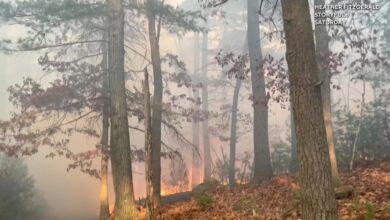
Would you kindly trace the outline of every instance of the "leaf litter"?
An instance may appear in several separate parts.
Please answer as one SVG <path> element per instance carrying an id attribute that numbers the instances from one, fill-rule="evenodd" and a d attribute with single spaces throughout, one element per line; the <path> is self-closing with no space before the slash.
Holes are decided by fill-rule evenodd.
<path id="1" fill-rule="evenodd" d="M 250 185 L 239 185 L 234 189 L 230 189 L 226 186 L 221 186 L 211 192 L 206 193 L 212 198 L 212 202 L 205 206 L 199 206 L 196 198 L 186 201 L 179 202 L 161 207 L 158 211 L 157 219 L 168 220 L 231 220 L 236 219 L 277 220 L 282 219 L 291 220 L 300 219 L 299 206 L 299 199 L 297 195 L 299 187 L 293 175 L 284 175 L 276 177 L 269 181 L 256 186 Z M 386 162 L 375 166 L 363 168 L 358 168 L 351 172 L 341 174 L 342 186 L 347 186 L 353 188 L 353 193 L 350 197 L 337 200 L 338 211 L 340 220 L 386 220 L 390 219 L 390 162 Z"/>

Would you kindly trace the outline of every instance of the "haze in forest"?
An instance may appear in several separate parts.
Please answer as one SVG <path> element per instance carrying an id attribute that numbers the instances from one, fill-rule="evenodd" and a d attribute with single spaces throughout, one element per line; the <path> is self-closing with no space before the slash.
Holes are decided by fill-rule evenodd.
<path id="1" fill-rule="evenodd" d="M 45 158 L 51 151 L 48 147 L 42 147 L 37 154 L 22 158 L 27 165 L 29 174 L 34 179 L 36 190 L 42 194 L 47 206 L 47 219 L 57 220 L 74 219 L 96 219 L 99 215 L 99 202 L 100 180 L 84 173 L 78 169 L 67 171 L 69 160 L 63 157 Z M 248 54 L 247 25 L 247 1 L 237 0 L 231 0 L 215 9 L 215 15 L 210 17 L 208 25 L 207 46 L 207 76 L 210 81 L 225 78 L 227 83 L 223 89 L 210 83 L 208 90 L 208 107 L 211 112 L 221 112 L 221 105 L 231 105 L 233 97 L 236 80 L 234 76 L 229 78 L 221 71 L 226 67 L 221 67 L 216 60 L 219 51 L 232 52 L 236 55 L 244 55 Z M 54 73 L 46 73 L 38 63 L 38 58 L 43 55 L 39 50 L 9 54 L 0 53 L 0 101 L 1 105 L 0 116 L 0 122 L 11 119 L 11 114 L 15 109 L 9 98 L 8 88 L 23 81 L 25 77 L 30 77 L 42 84 L 42 88 L 48 88 L 53 79 L 62 75 Z M 195 34 L 190 30 L 182 36 L 178 36 L 162 28 L 159 49 L 162 57 L 167 54 L 174 54 L 183 61 L 190 77 L 196 72 L 196 65 L 193 60 L 197 49 L 202 50 L 202 33 Z M 268 107 L 268 129 L 269 147 L 272 155 L 276 152 L 280 143 L 286 143 L 287 149 L 279 155 L 289 154 L 291 135 L 291 118 L 289 98 L 279 103 L 271 98 Z M 348 104 L 348 109 L 352 115 L 359 116 L 361 109 L 361 100 L 364 82 L 357 80 L 351 83 L 351 73 L 341 70 L 341 74 L 336 74 L 330 79 L 333 86 L 331 97 L 333 111 L 339 110 Z M 239 126 L 236 155 L 243 155 L 246 151 L 253 155 L 253 113 L 250 81 L 247 77 L 243 81 L 238 100 Z M 287 64 L 284 58 L 286 51 L 285 41 L 276 36 L 269 38 L 263 35 L 272 31 L 271 25 L 262 19 L 260 23 L 261 46 L 263 58 L 269 55 L 276 60 L 283 59 L 283 67 L 287 70 Z M 126 68 L 139 70 L 126 83 L 128 88 L 136 88 L 142 91 L 143 69 L 145 61 L 134 53 L 132 58 L 125 62 Z M 136 200 L 146 196 L 145 181 L 145 168 L 143 162 L 132 162 L 133 172 L 134 196 Z M 100 137 L 94 137 L 77 134 L 72 136 L 68 147 L 75 152 L 82 152 L 94 149 L 100 141 Z M 187 168 L 191 170 L 192 151 L 167 130 L 162 129 L 162 139 L 166 145 L 181 149 Z M 229 155 L 229 141 L 223 141 L 215 134 L 209 132 L 212 151 L 211 155 L 212 161 L 216 162 L 224 154 Z M 15 39 L 25 36 L 26 28 L 21 25 L 2 26 L 0 18 L 0 35 L 2 39 Z M 167 5 L 179 6 L 191 11 L 200 10 L 197 1 L 170 0 L 163 3 Z M 136 130 L 130 130 L 130 144 L 138 149 L 144 149 L 145 135 Z M 189 120 L 177 126 L 183 136 L 192 141 L 193 131 L 193 126 Z M 367 86 L 365 93 L 366 104 L 375 102 L 379 95 L 375 86 Z M 342 51 L 353 54 L 355 49 L 345 49 L 344 44 L 335 39 L 329 49 L 336 54 Z M 169 89 L 169 93 L 177 95 L 184 94 L 189 95 L 191 89 L 178 87 L 173 82 L 164 91 Z M 161 169 L 163 182 L 170 178 L 170 159 L 162 159 Z M 109 201 L 112 212 L 115 195 L 110 167 L 108 173 Z M 143 121 L 135 117 L 128 122 L 143 130 Z M 150 47 L 148 40 L 140 40 L 144 45 L 149 60 Z M 288 173 L 288 162 L 284 162 L 280 174 Z M 100 161 L 98 157 L 92 167 L 100 170 Z M 147 22 L 143 22 L 145 31 L 142 35 L 148 39 Z M 351 56 L 339 68 L 346 66 L 355 58 Z M 166 71 L 181 67 L 163 66 Z M 149 74 L 153 79 L 152 65 L 149 65 Z M 181 106 L 188 108 L 192 105 L 189 101 Z M 277 22 L 278 28 L 283 29 L 283 22 Z M 198 38 L 198 47 L 193 45 Z M 342 125 L 338 125 L 339 131 L 343 130 Z M 95 128 L 96 132 L 102 132 L 100 128 Z M 225 133 L 229 136 L 230 126 Z M 166 97 L 164 92 L 164 101 L 169 103 Z M 203 141 L 198 146 L 203 149 Z M 138 48 L 138 53 L 145 52 Z M 85 120 L 81 124 L 89 124 Z M 266 77 L 266 82 L 272 79 Z M 153 95 L 153 85 L 150 91 Z M 276 161 L 276 156 L 270 159 Z M 228 120 L 232 119 L 229 114 Z"/>

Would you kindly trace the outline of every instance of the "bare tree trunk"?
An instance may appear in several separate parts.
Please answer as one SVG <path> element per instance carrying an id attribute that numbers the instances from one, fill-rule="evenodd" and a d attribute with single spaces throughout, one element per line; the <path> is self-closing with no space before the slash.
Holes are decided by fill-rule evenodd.
<path id="1" fill-rule="evenodd" d="M 236 186 L 235 173 L 236 150 L 237 136 L 237 119 L 238 105 L 239 93 L 241 86 L 241 81 L 240 77 L 237 77 L 236 81 L 236 85 L 235 85 L 233 98 L 232 113 L 231 125 L 230 142 L 230 150 L 229 171 L 229 186 L 231 189 L 235 187 Z"/>
<path id="2" fill-rule="evenodd" d="M 327 140 L 330 156 L 332 176 L 335 186 L 340 185 L 340 179 L 338 171 L 333 134 L 332 114 L 331 101 L 331 79 L 330 66 L 328 57 L 331 53 L 329 47 L 330 38 L 326 29 L 326 25 L 317 25 L 315 29 L 316 47 L 317 59 L 319 63 L 319 68 L 320 78 L 322 81 L 321 89 L 325 126 L 326 128 Z M 315 0 L 315 5 L 325 5 L 325 0 Z M 325 12 L 325 10 L 317 9 L 315 11 L 320 13 Z"/>
<path id="3" fill-rule="evenodd" d="M 350 162 L 350 170 L 352 170 L 354 165 L 355 154 L 356 154 L 357 143 L 360 133 L 364 117 L 365 99 L 366 87 L 366 83 L 364 75 L 363 78 L 363 89 L 361 103 L 360 119 L 357 132 L 356 133 L 353 145 L 352 154 Z"/>
<path id="4" fill-rule="evenodd" d="M 163 86 L 161 68 L 161 61 L 159 44 L 161 24 L 161 19 L 156 23 L 156 16 L 154 8 L 158 4 L 156 0 L 146 0 L 147 7 L 148 27 L 149 32 L 149 36 L 151 51 L 151 57 L 153 69 L 154 85 L 153 105 L 152 124 L 152 131 L 153 135 L 152 137 L 153 159 L 154 163 L 153 164 L 153 187 L 154 191 L 153 196 L 154 202 L 156 206 L 160 206 L 161 202 L 161 142 L 162 110 L 163 90 Z"/>
<path id="5" fill-rule="evenodd" d="M 202 107 L 203 111 L 207 113 L 208 111 L 208 75 L 207 71 L 208 65 L 207 63 L 208 59 L 208 36 L 207 32 L 203 32 L 202 49 L 202 80 L 203 84 L 202 91 Z M 203 146 L 204 148 L 203 154 L 204 160 L 204 182 L 209 181 L 211 178 L 211 157 L 210 144 L 208 128 L 209 128 L 208 122 L 208 118 L 206 118 L 202 123 Z M 207 26 L 207 21 L 206 24 Z"/>
<path id="6" fill-rule="evenodd" d="M 201 183 L 201 161 L 199 143 L 200 145 L 200 138 L 199 133 L 200 129 L 200 125 L 197 118 L 197 115 L 194 115 L 192 126 L 192 142 L 194 146 L 192 150 L 192 161 L 191 188 Z M 199 63 L 200 59 L 199 54 L 200 54 L 199 39 L 199 33 L 194 33 L 194 73 L 193 79 L 195 84 L 199 82 L 198 79 Z M 195 110 L 196 114 L 199 112 L 199 106 L 197 102 L 199 98 L 199 90 L 197 87 L 192 90 L 193 94 L 193 98 L 195 102 L 193 105 L 193 109 Z"/>
<path id="7" fill-rule="evenodd" d="M 385 100 L 384 113 L 384 126 L 386 139 L 388 143 L 389 145 L 390 143 L 390 128 L 388 120 L 387 105 L 387 100 Z"/>
<path id="8" fill-rule="evenodd" d="M 333 183 L 331 173 L 331 167 L 328 150 L 321 98 L 321 86 L 318 67 L 316 59 L 309 5 L 307 0 L 283 0 L 282 3 L 284 28 L 286 36 L 286 56 L 289 69 L 290 91 L 297 141 L 297 148 L 299 163 L 300 196 L 301 200 L 302 218 L 305 220 L 331 220 L 338 219 Z"/>
<path id="9" fill-rule="evenodd" d="M 244 162 L 243 167 L 243 172 L 241 173 L 240 182 L 243 183 L 244 183 L 245 178 L 246 170 L 249 164 L 246 162 Z"/>
<path id="10" fill-rule="evenodd" d="M 115 219 L 121 220 L 128 219 L 136 219 L 138 213 L 134 198 L 130 144 L 128 125 L 128 120 L 126 98 L 124 63 L 124 17 L 123 4 L 122 0 L 107 0 L 107 4 L 109 12 L 109 20 L 108 24 L 109 30 L 108 46 L 109 72 L 110 98 L 111 102 L 110 106 L 111 116 L 111 128 L 110 149 L 113 179 L 115 194 Z"/>
<path id="11" fill-rule="evenodd" d="M 109 218 L 110 214 L 109 210 L 108 189 L 108 164 L 109 158 L 108 153 L 109 155 L 108 148 L 108 131 L 109 127 L 108 116 L 104 115 L 104 112 L 103 115 L 103 127 L 101 141 L 102 152 L 101 165 L 100 189 L 100 195 L 99 193 L 100 203 L 100 220 L 106 220 Z"/>
<path id="12" fill-rule="evenodd" d="M 101 162 L 101 173 L 100 198 L 100 220 L 107 220 L 110 214 L 109 210 L 108 189 L 108 183 L 107 179 L 109 155 L 108 149 L 109 129 L 109 85 L 108 64 L 108 60 L 107 47 L 105 43 L 103 43 L 102 50 L 103 54 L 102 65 L 103 71 L 102 94 L 104 98 L 102 109 L 102 132 L 100 144 L 102 153 Z M 104 39 L 108 39 L 105 36 Z"/>
<path id="13" fill-rule="evenodd" d="M 290 169 L 290 173 L 295 174 L 298 172 L 298 167 L 297 148 L 296 135 L 294 121 L 292 107 L 290 104 L 290 119 L 291 137 L 291 156 Z"/>
<path id="14" fill-rule="evenodd" d="M 146 205 L 147 209 L 146 218 L 148 220 L 155 220 L 155 209 L 153 195 L 154 192 L 153 187 L 153 157 L 152 138 L 151 115 L 150 93 L 149 90 L 149 79 L 148 81 L 149 76 L 146 67 L 144 73 L 144 77 L 145 79 L 143 87 L 145 99 L 144 97 L 145 108 L 144 110 L 145 120 L 145 147 L 146 159 L 145 163 L 146 189 Z"/>
<path id="15" fill-rule="evenodd" d="M 262 61 L 262 54 L 260 42 L 259 17 L 258 9 L 260 4 L 259 0 L 247 0 L 247 11 L 248 35 L 247 33 L 250 62 L 252 89 L 253 105 L 254 117 L 254 129 L 253 133 L 254 143 L 254 172 L 253 183 L 258 183 L 270 179 L 272 176 L 272 169 L 270 157 L 268 134 L 268 108 L 266 94 L 265 81 L 261 63 Z"/>

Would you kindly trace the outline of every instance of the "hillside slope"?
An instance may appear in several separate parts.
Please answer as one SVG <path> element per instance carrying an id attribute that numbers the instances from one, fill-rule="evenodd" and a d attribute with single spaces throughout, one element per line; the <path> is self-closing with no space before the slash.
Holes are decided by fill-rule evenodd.
<path id="1" fill-rule="evenodd" d="M 159 211 L 158 219 L 175 220 L 182 220 L 197 219 L 195 220 L 220 219 L 299 219 L 298 203 L 299 195 L 299 188 L 292 176 L 280 176 L 274 178 L 270 181 L 255 187 L 247 185 L 240 185 L 235 190 L 230 190 L 226 187 L 222 186 L 203 196 L 186 201 L 164 206 Z M 342 174 L 342 182 L 344 188 L 353 188 L 353 195 L 345 194 L 346 198 L 338 199 L 338 206 L 340 219 L 351 220 L 351 219 L 366 220 L 376 219 L 380 220 L 390 219 L 390 163 L 383 163 L 375 167 L 355 169 L 352 173 Z"/>

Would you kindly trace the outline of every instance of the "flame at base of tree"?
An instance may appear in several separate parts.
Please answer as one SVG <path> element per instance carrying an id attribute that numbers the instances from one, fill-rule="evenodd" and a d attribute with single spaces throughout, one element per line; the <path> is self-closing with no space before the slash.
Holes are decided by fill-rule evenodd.
<path id="1" fill-rule="evenodd" d="M 173 186 L 166 183 L 162 182 L 161 187 L 161 194 L 162 196 L 166 195 L 170 195 L 182 192 L 190 191 L 191 189 L 188 183 L 187 183 L 180 181 L 175 185 L 173 185 Z"/>

